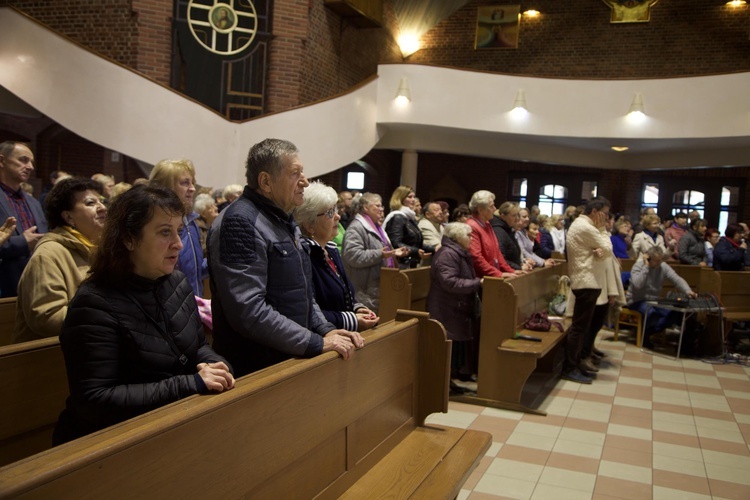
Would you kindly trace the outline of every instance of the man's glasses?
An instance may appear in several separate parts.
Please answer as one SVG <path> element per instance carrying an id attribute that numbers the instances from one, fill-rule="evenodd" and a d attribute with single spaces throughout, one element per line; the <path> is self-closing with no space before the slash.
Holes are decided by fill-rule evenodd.
<path id="1" fill-rule="evenodd" d="M 336 213 L 336 207 L 334 206 L 325 212 L 317 214 L 318 217 L 325 215 L 328 219 L 333 219 Z"/>

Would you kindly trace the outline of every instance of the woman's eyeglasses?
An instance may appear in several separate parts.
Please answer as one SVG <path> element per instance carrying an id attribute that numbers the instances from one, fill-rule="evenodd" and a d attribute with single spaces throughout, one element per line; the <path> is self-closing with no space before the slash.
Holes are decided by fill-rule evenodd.
<path id="1" fill-rule="evenodd" d="M 325 215 L 328 219 L 333 219 L 336 213 L 336 207 L 334 206 L 327 211 L 322 213 L 317 214 L 318 217 Z"/>

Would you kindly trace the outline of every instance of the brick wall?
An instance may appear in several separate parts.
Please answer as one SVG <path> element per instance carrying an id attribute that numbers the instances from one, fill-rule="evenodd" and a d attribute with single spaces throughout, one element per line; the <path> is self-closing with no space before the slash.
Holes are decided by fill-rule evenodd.
<path id="1" fill-rule="evenodd" d="M 377 64 L 401 61 L 401 55 L 395 40 L 396 19 L 390 2 L 384 5 L 383 28 L 357 29 L 348 21 L 324 6 L 322 2 L 312 2 L 309 12 L 310 28 L 304 43 L 305 50 L 304 65 L 302 66 L 300 104 L 322 99 L 343 91 L 377 73 Z"/>
<path id="2" fill-rule="evenodd" d="M 171 25 L 173 10 L 172 0 L 131 0 L 138 33 L 135 44 L 136 50 L 136 57 L 135 68 L 159 82 L 168 85 L 170 81 L 171 49 Z"/>
<path id="3" fill-rule="evenodd" d="M 114 0 L 100 1 L 80 0 L 58 0 L 52 2 L 29 0 L 0 0 L 0 6 L 11 5 L 91 50 L 137 70 L 137 21 L 131 8 L 131 0 Z"/>
<path id="4" fill-rule="evenodd" d="M 724 5 L 725 1 L 687 0 L 658 2 L 651 10 L 651 22 L 645 23 L 610 24 L 610 10 L 604 2 L 587 0 L 538 0 L 532 3 L 543 15 L 535 19 L 521 19 L 518 49 L 474 49 L 477 6 L 499 4 L 504 2 L 482 0 L 471 2 L 422 37 L 422 49 L 409 58 L 409 62 L 432 64 L 505 73 L 552 77 L 591 78 L 644 78 L 709 74 L 750 70 L 750 8 L 732 9 Z"/>

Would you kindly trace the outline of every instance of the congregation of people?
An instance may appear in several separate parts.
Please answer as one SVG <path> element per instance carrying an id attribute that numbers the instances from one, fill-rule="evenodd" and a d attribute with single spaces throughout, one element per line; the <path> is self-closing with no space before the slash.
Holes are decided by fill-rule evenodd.
<path id="1" fill-rule="evenodd" d="M 482 285 L 486 277 L 512 279 L 567 260 L 572 293 L 566 310 L 572 321 L 567 331 L 562 378 L 592 384 L 604 355 L 594 344 L 611 307 L 641 308 L 660 291 L 665 279 L 690 296 L 695 292 L 668 266 L 670 261 L 722 270 L 742 270 L 749 264 L 747 225 L 728 224 L 723 237 L 696 213 L 679 212 L 664 221 L 648 208 L 635 224 L 623 215 L 614 216 L 609 200 L 599 196 L 559 214 L 541 214 L 537 206 L 527 208 L 514 201 L 497 202 L 494 192 L 477 190 L 467 203 L 452 207 L 453 200 L 430 200 L 422 204 L 411 186 L 398 186 L 389 198 L 387 215 L 381 193 L 340 191 L 305 176 L 302 156 L 292 142 L 268 138 L 249 148 L 244 185 L 232 184 L 218 191 L 195 184 L 200 168 L 187 159 L 167 159 L 155 164 L 148 179 L 117 183 L 111 175 L 97 174 L 88 179 L 56 170 L 39 201 L 22 188 L 34 172 L 34 154 L 27 144 L 10 141 L 0 143 L 0 297 L 18 297 L 14 343 L 59 336 L 68 374 L 70 395 L 55 431 L 55 443 L 62 443 L 191 395 L 231 390 L 237 378 L 288 359 L 335 352 L 347 361 L 366 343 L 361 333 L 378 325 L 381 268 L 408 269 L 429 266 L 431 285 L 425 306 L 432 317 L 441 322 L 453 344 L 451 366 L 452 391 L 464 391 L 457 383 L 476 380 Z M 646 334 L 667 328 L 671 318 L 667 313 L 651 315 Z M 618 259 L 637 259 L 630 274 L 621 272 Z"/>

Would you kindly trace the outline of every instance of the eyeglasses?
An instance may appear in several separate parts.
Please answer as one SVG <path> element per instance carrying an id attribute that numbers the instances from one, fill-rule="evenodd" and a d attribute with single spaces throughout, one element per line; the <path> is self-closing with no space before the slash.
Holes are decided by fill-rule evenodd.
<path id="1" fill-rule="evenodd" d="M 317 214 L 318 217 L 325 215 L 328 219 L 333 219 L 336 213 L 336 207 L 334 206 L 325 212 Z"/>

